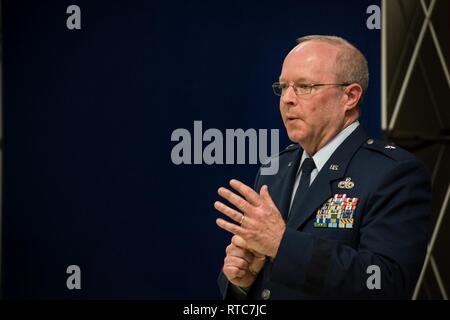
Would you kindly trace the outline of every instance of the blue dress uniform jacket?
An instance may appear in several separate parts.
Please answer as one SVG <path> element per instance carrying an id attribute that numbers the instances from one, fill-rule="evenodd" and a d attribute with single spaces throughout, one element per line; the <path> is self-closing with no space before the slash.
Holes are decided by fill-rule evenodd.
<path id="1" fill-rule="evenodd" d="M 267 258 L 264 266 L 245 298 L 250 299 L 407 299 L 411 297 L 424 260 L 429 233 L 429 220 L 431 212 L 431 189 L 429 176 L 421 162 L 408 152 L 387 143 L 371 139 L 360 125 L 336 150 L 322 169 L 303 198 L 296 194 L 286 224 L 286 229 L 274 261 Z M 283 216 L 287 216 L 294 182 L 303 150 L 296 144 L 288 147 L 278 155 L 280 168 L 276 175 L 268 176 L 256 175 L 255 190 L 266 184 L 275 203 Z M 225 276 L 221 273 L 218 280 L 222 294 L 225 299 L 237 298 Z M 379 266 L 381 289 L 369 289 L 367 283 L 373 272 L 370 265 Z M 346 202 L 342 207 L 342 197 Z"/>

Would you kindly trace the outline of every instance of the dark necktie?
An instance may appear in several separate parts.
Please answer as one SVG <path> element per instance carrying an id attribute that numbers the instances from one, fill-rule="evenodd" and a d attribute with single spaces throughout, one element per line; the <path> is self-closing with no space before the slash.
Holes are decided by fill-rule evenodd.
<path id="1" fill-rule="evenodd" d="M 305 158 L 301 166 L 301 174 L 300 181 L 294 196 L 293 203 L 296 201 L 303 201 L 305 194 L 306 194 L 310 184 L 311 173 L 316 167 L 313 159 L 309 157 Z M 288 217 L 289 215 L 290 217 L 290 211 L 289 213 Z"/>

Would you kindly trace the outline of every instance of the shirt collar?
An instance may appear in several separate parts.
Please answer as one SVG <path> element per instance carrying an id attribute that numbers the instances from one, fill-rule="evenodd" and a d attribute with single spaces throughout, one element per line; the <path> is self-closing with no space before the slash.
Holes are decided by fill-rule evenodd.
<path id="1" fill-rule="evenodd" d="M 359 125 L 359 121 L 355 121 L 339 133 L 323 147 L 315 153 L 316 154 L 312 157 L 316 166 L 316 167 L 319 172 L 334 152 L 342 143 Z M 304 149 L 300 163 L 299 168 L 300 169 L 304 159 L 310 157 Z"/>

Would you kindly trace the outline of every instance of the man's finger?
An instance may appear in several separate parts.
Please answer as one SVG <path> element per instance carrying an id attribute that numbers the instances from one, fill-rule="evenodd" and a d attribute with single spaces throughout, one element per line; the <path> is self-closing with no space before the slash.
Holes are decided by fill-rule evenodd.
<path id="1" fill-rule="evenodd" d="M 240 257 L 230 256 L 227 255 L 225 259 L 224 260 L 224 265 L 227 265 L 234 266 L 241 269 L 245 270 L 248 268 L 249 264 L 249 262 L 244 259 Z"/>
<path id="2" fill-rule="evenodd" d="M 243 196 L 244 196 L 246 200 L 250 203 L 255 206 L 259 206 L 261 204 L 261 200 L 259 194 L 256 192 L 250 187 L 246 185 L 238 180 L 234 179 L 233 179 L 231 180 L 230 181 L 230 185 Z"/>
<path id="3" fill-rule="evenodd" d="M 230 250 L 229 255 L 244 259 L 244 260 L 248 262 L 249 264 L 253 262 L 254 256 L 251 252 L 245 249 L 242 249 L 238 247 L 234 247 L 234 248 Z"/>
<path id="4" fill-rule="evenodd" d="M 228 189 L 223 187 L 222 187 L 218 189 L 218 194 L 224 198 L 237 207 L 240 211 L 244 212 L 248 211 L 248 206 L 250 205 L 246 200 L 239 196 L 234 193 Z"/>
<path id="5" fill-rule="evenodd" d="M 225 265 L 223 268 L 223 270 L 224 274 L 232 279 L 236 278 L 240 278 L 244 276 L 245 275 L 247 271 L 245 270 L 243 270 L 233 266 Z"/>
<path id="6" fill-rule="evenodd" d="M 245 232 L 245 230 L 241 227 L 235 224 L 225 221 L 224 219 L 219 218 L 217 219 L 216 220 L 216 224 L 221 228 L 233 234 L 238 235 L 242 237 Z"/>
<path id="7" fill-rule="evenodd" d="M 234 235 L 231 240 L 232 244 L 233 244 L 238 247 L 245 249 L 247 249 L 247 244 L 245 240 L 241 237 L 237 235 Z"/>
<path id="8" fill-rule="evenodd" d="M 257 252 L 253 250 L 249 250 L 253 255 L 254 259 L 261 260 L 265 260 L 266 256 Z"/>
<path id="9" fill-rule="evenodd" d="M 235 244 L 230 244 L 225 250 L 227 255 L 232 256 L 239 258 L 243 258 L 245 260 L 249 263 L 253 263 L 252 262 L 254 258 L 253 254 L 248 250 L 247 249 L 243 249 L 234 245 Z"/>
<path id="10" fill-rule="evenodd" d="M 260 194 L 262 198 L 268 201 L 273 202 L 273 201 L 269 193 L 268 187 L 267 185 L 263 185 L 260 190 Z"/>
<path id="11" fill-rule="evenodd" d="M 239 223 L 241 221 L 242 217 L 243 214 L 233 209 L 219 201 L 216 201 L 214 204 L 215 209 L 224 214 L 233 220 Z"/>

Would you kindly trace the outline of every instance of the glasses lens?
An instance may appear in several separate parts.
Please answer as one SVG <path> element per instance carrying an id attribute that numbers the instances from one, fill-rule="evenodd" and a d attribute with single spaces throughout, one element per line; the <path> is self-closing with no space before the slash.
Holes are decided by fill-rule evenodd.
<path id="1" fill-rule="evenodd" d="M 309 94 L 311 91 L 312 87 L 308 85 L 304 84 L 301 84 L 296 87 L 297 91 L 297 94 L 302 94 L 300 95 Z"/>
<path id="2" fill-rule="evenodd" d="M 281 96 L 282 94 L 282 90 L 280 84 L 281 83 L 274 83 L 272 86 L 274 94 L 278 96 Z"/>

